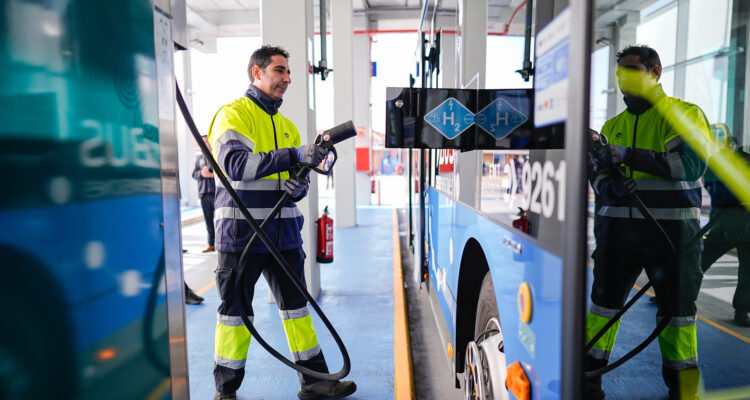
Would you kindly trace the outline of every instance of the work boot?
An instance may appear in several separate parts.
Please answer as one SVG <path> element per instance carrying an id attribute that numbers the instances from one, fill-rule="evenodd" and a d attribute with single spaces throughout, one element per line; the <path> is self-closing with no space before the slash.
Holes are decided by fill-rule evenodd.
<path id="1" fill-rule="evenodd" d="M 698 391 L 698 387 L 700 379 L 700 373 L 698 368 L 694 367 L 681 370 L 673 370 L 663 367 L 662 370 L 662 374 L 666 385 L 669 389 L 669 400 L 699 400 Z"/>
<path id="2" fill-rule="evenodd" d="M 591 400 L 595 400 L 604 399 L 606 395 L 602 387 L 602 375 L 595 377 L 589 377 L 585 378 L 583 393 L 584 399 Z M 584 371 L 594 371 L 606 367 L 608 360 L 599 359 L 586 355 L 584 359 Z"/>
<path id="3" fill-rule="evenodd" d="M 215 247 L 213 245 L 209 245 L 206 249 L 202 250 L 202 253 L 206 253 L 215 251 Z"/>
<path id="4" fill-rule="evenodd" d="M 602 387 L 602 380 L 600 376 L 596 378 L 587 378 L 584 383 L 584 388 L 583 395 L 584 399 L 589 400 L 597 400 L 604 399 L 606 395 Z"/>
<path id="5" fill-rule="evenodd" d="M 198 295 L 190 288 L 185 283 L 185 303 L 193 305 L 202 303 L 204 300 L 204 298 Z"/>
<path id="6" fill-rule="evenodd" d="M 217 391 L 214 396 L 213 400 L 234 400 L 237 398 L 235 392 L 229 393 L 221 393 Z"/>
<path id="7" fill-rule="evenodd" d="M 298 398 L 304 400 L 311 400 L 329 398 L 342 398 L 351 395 L 356 391 L 356 384 L 352 381 L 340 381 L 320 381 L 307 385 L 303 385 L 298 393 Z"/>
<path id="8" fill-rule="evenodd" d="M 750 317 L 748 317 L 748 312 L 746 311 L 737 310 L 735 311 L 734 322 L 735 324 L 742 327 L 750 327 Z"/>

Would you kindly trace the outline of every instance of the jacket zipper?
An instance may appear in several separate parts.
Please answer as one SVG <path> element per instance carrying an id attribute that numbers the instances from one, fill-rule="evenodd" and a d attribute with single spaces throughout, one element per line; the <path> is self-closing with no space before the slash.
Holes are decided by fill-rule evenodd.
<path id="1" fill-rule="evenodd" d="M 278 248 L 280 241 L 281 217 L 281 211 L 280 209 L 277 219 L 277 230 L 276 245 Z M 274 120 L 271 114 L 271 120 L 273 128 L 274 136 L 275 149 L 277 150 L 279 149 L 278 145 L 277 134 Z M 277 189 L 281 192 L 280 171 L 277 175 Z M 282 207 L 283 210 L 283 204 Z"/>
<path id="2" fill-rule="evenodd" d="M 639 117 L 639 113 L 638 115 L 637 113 L 634 125 L 633 134 L 632 144 L 631 148 L 634 149 L 636 148 L 637 129 Z M 628 175 L 629 178 L 632 178 L 633 174 L 633 170 L 634 166 L 632 164 L 629 168 Z M 629 213 L 629 217 L 631 218 L 633 217 L 632 212 L 632 207 L 628 207 Z M 634 156 L 630 158 L 634 159 Z"/>

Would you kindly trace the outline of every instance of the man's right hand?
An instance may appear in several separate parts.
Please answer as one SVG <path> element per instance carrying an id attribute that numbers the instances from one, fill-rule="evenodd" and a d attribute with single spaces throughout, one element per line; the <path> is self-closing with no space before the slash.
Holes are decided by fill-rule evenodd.
<path id="1" fill-rule="evenodd" d="M 328 151 L 322 147 L 315 144 L 308 144 L 300 147 L 291 148 L 296 158 L 297 163 L 312 167 L 316 167 L 324 160 L 328 153 Z"/>
<path id="2" fill-rule="evenodd" d="M 629 196 L 635 193 L 637 189 L 637 184 L 635 180 L 631 178 L 626 178 L 620 177 L 614 179 L 612 183 L 611 190 L 612 193 L 615 197 L 622 198 Z"/>

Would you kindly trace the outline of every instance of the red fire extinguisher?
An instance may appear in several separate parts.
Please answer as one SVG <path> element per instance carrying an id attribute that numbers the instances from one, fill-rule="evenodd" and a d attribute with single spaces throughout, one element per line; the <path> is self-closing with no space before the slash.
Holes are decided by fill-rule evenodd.
<path id="1" fill-rule="evenodd" d="M 328 210 L 326 205 L 322 216 L 316 220 L 317 228 L 317 245 L 316 258 L 319 263 L 329 263 L 333 262 L 333 220 L 328 217 Z"/>
<path id="2" fill-rule="evenodd" d="M 530 226 L 530 222 L 524 210 L 519 207 L 519 212 L 517 215 L 520 217 L 512 222 L 512 226 L 517 229 L 519 229 L 525 233 L 529 233 Z"/>

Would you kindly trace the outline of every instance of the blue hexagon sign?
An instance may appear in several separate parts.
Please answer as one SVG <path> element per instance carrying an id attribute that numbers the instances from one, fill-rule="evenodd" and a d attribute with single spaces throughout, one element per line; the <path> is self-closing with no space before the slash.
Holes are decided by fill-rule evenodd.
<path id="1" fill-rule="evenodd" d="M 514 107 L 504 99 L 496 99 L 475 115 L 475 123 L 488 133 L 497 139 L 502 139 L 523 123 L 527 121 L 528 117 Z"/>
<path id="2" fill-rule="evenodd" d="M 454 139 L 471 126 L 474 122 L 474 117 L 473 113 L 456 99 L 451 96 L 424 116 L 424 120 L 448 139 Z"/>

